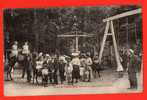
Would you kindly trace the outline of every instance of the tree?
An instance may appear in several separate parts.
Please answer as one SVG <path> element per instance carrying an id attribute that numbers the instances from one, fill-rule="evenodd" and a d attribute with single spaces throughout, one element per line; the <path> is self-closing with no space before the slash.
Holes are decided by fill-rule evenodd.
<path id="1" fill-rule="evenodd" d="M 104 32 L 105 27 L 105 23 L 102 22 L 103 19 L 117 14 L 120 13 L 134 9 L 141 7 L 139 6 L 104 6 L 98 7 L 94 6 L 90 6 L 86 7 L 70 7 L 56 8 L 36 9 L 8 9 L 4 11 L 4 23 L 5 33 L 8 32 L 10 33 L 10 42 L 17 40 L 19 41 L 20 45 L 25 41 L 28 40 L 32 44 L 32 48 L 36 48 L 39 51 L 49 52 L 56 51 L 56 50 L 52 48 L 56 48 L 60 49 L 65 52 L 67 52 L 69 48 L 68 47 L 68 43 L 73 39 L 58 39 L 57 36 L 59 34 L 64 34 L 68 32 L 72 31 L 73 23 L 75 22 L 72 17 L 76 16 L 77 18 L 78 30 L 89 34 L 93 34 L 97 35 L 93 38 L 89 39 L 87 42 L 87 38 L 81 38 L 80 41 L 81 48 L 84 42 L 86 45 L 90 47 L 94 47 L 94 45 L 97 49 L 97 51 L 99 51 L 100 45 Z M 141 23 L 141 17 L 136 17 L 138 23 Z M 138 34 L 139 39 L 142 35 Z M 119 30 L 117 26 L 115 30 Z M 124 35 L 121 39 L 126 37 Z M 139 32 L 142 30 L 138 30 Z M 60 45 L 63 44 L 62 46 Z"/>

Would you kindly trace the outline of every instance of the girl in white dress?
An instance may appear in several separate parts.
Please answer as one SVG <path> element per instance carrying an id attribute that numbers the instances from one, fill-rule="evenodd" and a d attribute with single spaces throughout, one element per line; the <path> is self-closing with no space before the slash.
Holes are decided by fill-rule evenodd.
<path id="1" fill-rule="evenodd" d="M 65 66 L 65 75 L 68 83 L 71 83 L 72 79 L 72 74 L 73 68 L 72 64 L 68 61 L 68 62 Z"/>

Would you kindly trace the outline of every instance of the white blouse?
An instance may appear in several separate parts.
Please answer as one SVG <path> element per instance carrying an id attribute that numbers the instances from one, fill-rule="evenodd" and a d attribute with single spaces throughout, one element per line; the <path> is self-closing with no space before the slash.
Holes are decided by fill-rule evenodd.
<path id="1" fill-rule="evenodd" d="M 14 44 L 13 46 L 12 44 L 11 55 L 12 56 L 17 56 L 18 54 L 18 46 Z"/>
<path id="2" fill-rule="evenodd" d="M 23 48 L 22 53 L 25 54 L 29 54 L 30 50 L 29 52 L 29 46 L 28 45 L 24 45 Z"/>

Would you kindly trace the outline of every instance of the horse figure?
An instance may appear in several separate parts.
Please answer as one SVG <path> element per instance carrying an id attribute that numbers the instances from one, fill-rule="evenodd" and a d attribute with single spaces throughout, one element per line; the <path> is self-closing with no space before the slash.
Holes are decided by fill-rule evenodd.
<path id="1" fill-rule="evenodd" d="M 8 81 L 10 77 L 10 80 L 13 80 L 11 73 L 14 68 L 14 67 L 16 63 L 16 62 L 21 63 L 23 62 L 24 58 L 24 57 L 19 51 L 18 56 L 13 56 L 12 57 L 11 52 L 8 57 L 8 64 L 7 73 L 7 77 Z"/>
<path id="2" fill-rule="evenodd" d="M 27 74 L 27 80 L 30 81 L 31 79 L 31 65 L 32 67 L 31 62 L 31 55 L 30 54 L 26 56 L 21 53 L 21 51 L 19 51 L 17 56 L 11 56 L 11 55 L 10 53 L 9 59 L 7 73 L 7 79 L 9 80 L 10 77 L 10 80 L 13 80 L 11 73 L 14 68 L 15 64 L 17 63 L 22 66 L 23 66 L 23 74 L 22 72 L 23 75 L 21 76 L 25 75 L 25 72 L 26 70 Z M 24 72 L 24 67 L 25 69 L 25 70 Z"/>
<path id="3" fill-rule="evenodd" d="M 7 72 L 7 79 L 8 81 L 10 77 L 10 80 L 13 80 L 11 73 L 14 68 L 15 64 L 17 60 L 18 59 L 14 56 L 12 57 L 9 58 L 9 59 L 7 71 L 6 74 Z"/>

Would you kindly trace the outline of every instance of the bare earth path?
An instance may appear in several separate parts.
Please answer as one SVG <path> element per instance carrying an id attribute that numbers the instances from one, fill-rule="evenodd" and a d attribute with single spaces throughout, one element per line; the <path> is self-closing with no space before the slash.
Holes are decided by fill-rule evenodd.
<path id="1" fill-rule="evenodd" d="M 36 84 L 28 83 L 26 81 L 26 77 L 25 79 L 21 79 L 21 71 L 19 70 L 15 70 L 14 76 L 14 80 L 12 81 L 5 81 L 4 88 L 4 95 L 7 96 L 26 96 L 43 95 L 66 95 L 73 94 L 71 95 L 80 94 L 96 94 L 113 93 L 127 93 L 142 92 L 143 88 L 142 87 L 142 79 L 140 74 L 138 74 L 138 87 L 140 87 L 136 90 L 128 90 L 129 84 L 126 72 L 123 78 L 117 78 L 117 74 L 114 70 L 110 69 L 108 69 L 101 72 L 102 77 L 100 78 L 93 79 L 92 82 L 80 82 L 76 84 L 72 85 L 67 85 L 66 81 L 63 86 L 61 84 L 54 86 L 49 84 L 48 87 L 38 86 Z M 17 75 L 16 73 L 17 71 Z"/>

